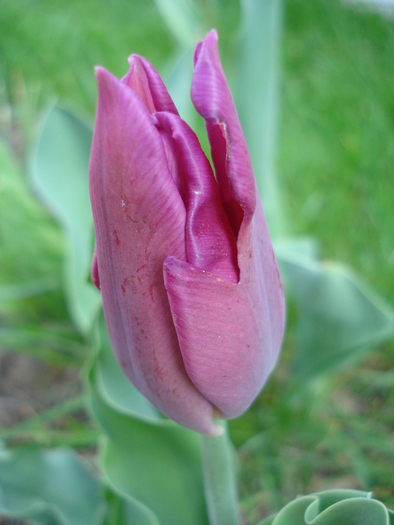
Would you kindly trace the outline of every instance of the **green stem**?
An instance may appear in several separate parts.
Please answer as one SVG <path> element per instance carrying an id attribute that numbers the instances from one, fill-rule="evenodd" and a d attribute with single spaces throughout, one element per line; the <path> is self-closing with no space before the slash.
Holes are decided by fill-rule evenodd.
<path id="1" fill-rule="evenodd" d="M 212 437 L 202 436 L 202 454 L 205 494 L 208 510 L 209 521 L 210 525 L 240 525 L 237 507 L 238 501 L 236 482 L 231 445 L 227 430 L 227 426 L 225 422 L 219 422 L 223 427 L 223 434 L 217 437 Z"/>

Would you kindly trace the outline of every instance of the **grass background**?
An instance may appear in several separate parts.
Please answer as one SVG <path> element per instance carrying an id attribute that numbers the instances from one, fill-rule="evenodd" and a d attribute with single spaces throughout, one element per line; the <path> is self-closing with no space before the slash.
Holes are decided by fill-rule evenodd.
<path id="1" fill-rule="evenodd" d="M 70 323 L 60 288 L 64 240 L 60 229 L 29 192 L 26 182 L 31 147 L 36 137 L 42 111 L 56 100 L 93 122 L 96 94 L 93 66 L 101 63 L 119 77 L 126 72 L 126 57 L 133 51 L 144 55 L 164 74 L 177 45 L 151 0 L 114 1 L 0 0 L 0 261 L 0 424 L 4 427 L 0 436 L 11 444 L 34 443 L 51 446 L 64 442 L 84 451 L 94 451 L 97 435 L 95 424 L 87 418 L 78 402 L 69 407 L 67 400 L 79 392 L 79 370 L 89 349 Z M 284 4 L 284 19 L 278 171 L 286 209 L 288 234 L 311 234 L 319 240 L 322 256 L 348 263 L 373 285 L 388 302 L 394 305 L 394 215 L 392 211 L 394 188 L 394 20 L 332 0 L 287 0 Z M 390 342 L 371 352 L 361 363 L 320 380 L 308 389 L 300 389 L 292 382 L 291 371 L 295 313 L 290 303 L 288 334 L 280 365 L 252 409 L 230 425 L 231 435 L 238 450 L 241 500 L 246 524 L 253 524 L 262 516 L 278 509 L 298 494 L 335 487 L 371 490 L 385 503 L 394 507 L 393 459 L 394 344 Z M 235 2 L 228 0 L 221 23 L 223 31 L 233 27 L 239 10 Z M 44 421 L 29 422 L 28 418 L 60 401 L 68 408 L 51 411 Z M 210 12 L 209 1 L 200 3 L 212 25 L 219 23 Z"/>

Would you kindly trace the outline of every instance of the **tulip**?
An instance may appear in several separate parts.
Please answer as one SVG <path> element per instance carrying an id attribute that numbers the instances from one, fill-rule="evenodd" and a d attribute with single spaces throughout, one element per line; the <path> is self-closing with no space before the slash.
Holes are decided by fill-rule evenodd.
<path id="1" fill-rule="evenodd" d="M 115 356 L 127 377 L 157 409 L 180 424 L 210 436 L 222 432 L 214 417 L 233 418 L 242 414 L 256 397 L 275 364 L 281 347 L 285 320 L 285 303 L 282 283 L 257 189 L 247 147 L 217 51 L 217 33 L 213 30 L 196 46 L 191 96 L 195 108 L 205 120 L 211 151 L 215 175 L 193 131 L 180 117 L 159 75 L 144 58 L 134 54 L 129 58 L 130 70 L 121 81 L 102 68 L 97 68 L 98 103 L 89 172 L 91 200 L 95 227 L 96 247 L 92 267 L 92 281 L 101 289 L 104 313 Z"/>

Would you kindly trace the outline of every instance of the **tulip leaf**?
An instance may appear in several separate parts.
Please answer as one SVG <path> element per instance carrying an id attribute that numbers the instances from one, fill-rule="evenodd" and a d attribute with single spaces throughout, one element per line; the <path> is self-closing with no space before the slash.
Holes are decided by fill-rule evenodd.
<path id="1" fill-rule="evenodd" d="M 278 52 L 282 26 L 282 9 L 280 0 L 241 0 L 243 22 L 238 50 L 236 83 L 234 91 L 236 106 L 248 146 L 257 183 L 271 234 L 275 236 L 283 230 L 282 206 L 280 197 L 275 164 L 278 112 L 279 57 Z"/>
<path id="2" fill-rule="evenodd" d="M 14 159 L 4 144 L 0 141 L 0 184 L 1 190 L 0 213 L 0 265 L 1 269 L 0 302 L 11 301 L 17 301 L 37 296 L 60 287 L 60 281 L 58 277 L 59 263 L 62 250 L 61 237 L 56 226 L 45 211 L 30 193 Z"/>
<path id="3" fill-rule="evenodd" d="M 373 523 L 384 525 L 390 525 L 388 519 L 388 512 L 382 503 L 376 500 L 371 500 L 360 498 L 354 498 L 345 500 L 332 505 L 319 515 L 319 508 L 316 502 L 309 507 L 305 514 L 305 519 L 307 524 L 320 525 L 334 525 L 341 522 L 350 525 L 370 524 Z"/>
<path id="4" fill-rule="evenodd" d="M 93 224 L 88 187 L 88 167 L 92 132 L 87 126 L 67 111 L 55 106 L 48 115 L 44 123 L 37 148 L 33 173 L 33 181 L 37 190 L 53 213 L 61 222 L 68 236 L 69 243 L 65 274 L 66 286 L 66 295 L 71 315 L 78 328 L 84 333 L 88 332 L 96 315 L 100 302 L 100 294 L 87 282 L 90 272 L 93 237 Z"/>
<path id="5" fill-rule="evenodd" d="M 180 525 L 186 523 L 198 523 L 203 525 L 207 523 L 200 452 L 200 439 L 198 434 L 159 416 L 157 412 L 132 386 L 123 375 L 115 360 L 110 359 L 111 351 L 108 338 L 104 333 L 105 326 L 102 316 L 100 320 L 101 346 L 99 357 L 92 369 L 90 375 L 92 406 L 95 416 L 107 434 L 107 439 L 102 452 L 102 463 L 109 480 L 117 490 L 138 501 L 155 515 L 161 525 Z"/>
<path id="6" fill-rule="evenodd" d="M 108 503 L 108 507 L 106 518 L 102 525 L 160 525 L 157 519 L 152 512 L 143 505 L 134 499 L 122 494 L 114 488 L 108 486 L 106 490 L 106 499 Z"/>
<path id="7" fill-rule="evenodd" d="M 289 503 L 275 516 L 271 516 L 260 522 L 258 525 L 336 525 L 340 524 L 353 525 L 388 525 L 392 524 L 392 519 L 393 513 L 377 500 L 373 499 L 372 494 L 360 491 L 352 490 L 330 490 L 323 492 L 300 497 Z"/>
<path id="8" fill-rule="evenodd" d="M 88 523 L 93 525 L 102 523 L 102 518 L 106 506 L 100 495 L 99 485 L 91 473 L 75 453 L 66 449 L 39 450 L 35 449 L 22 449 L 15 452 L 1 451 L 0 458 L 0 512 L 7 516 L 33 520 L 38 523 L 46 525 L 84 525 Z"/>
<path id="9" fill-rule="evenodd" d="M 309 506 L 317 500 L 314 496 L 310 495 L 299 498 L 286 505 L 278 514 L 272 522 L 273 525 L 276 525 L 282 523 L 289 523 L 296 525 L 304 523 L 305 513 Z"/>
<path id="10" fill-rule="evenodd" d="M 274 518 L 275 520 L 275 515 L 271 515 L 258 523 L 258 525 L 272 525 Z"/>
<path id="11" fill-rule="evenodd" d="M 371 347 L 393 336 L 393 312 L 348 269 L 336 263 L 320 261 L 303 254 L 292 247 L 283 243 L 276 245 L 278 258 L 285 282 L 299 307 L 295 369 L 296 375 L 310 378 L 335 369 L 356 359 Z"/>
<path id="12" fill-rule="evenodd" d="M 197 11 L 190 0 L 155 0 L 156 6 L 173 34 L 178 40 L 181 45 L 187 47 L 193 45 L 204 36 L 202 27 L 202 21 Z"/>

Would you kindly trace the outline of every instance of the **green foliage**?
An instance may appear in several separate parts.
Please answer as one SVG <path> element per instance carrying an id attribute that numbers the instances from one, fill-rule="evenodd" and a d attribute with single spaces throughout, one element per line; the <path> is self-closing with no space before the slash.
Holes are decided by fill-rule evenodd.
<path id="1" fill-rule="evenodd" d="M 338 264 L 325 262 L 294 252 L 294 241 L 290 246 L 284 242 L 277 246 L 277 252 L 284 277 L 297 303 L 298 309 L 298 317 L 295 354 L 295 369 L 296 377 L 316 379 L 323 373 L 331 372 L 350 362 L 354 363 L 366 350 L 391 337 L 394 332 L 394 320 L 393 313 L 380 299 L 369 292 L 358 281 L 350 271 Z"/>
<path id="2" fill-rule="evenodd" d="M 92 133 L 90 129 L 69 113 L 55 106 L 45 120 L 38 144 L 33 172 L 35 186 L 66 231 L 69 244 L 65 266 L 65 291 L 71 316 L 77 327 L 84 333 L 89 332 L 101 301 L 100 294 L 87 281 L 90 271 L 93 250 L 92 249 L 93 222 L 88 189 L 88 166 Z"/>
<path id="3" fill-rule="evenodd" d="M 24 306 L 26 313 L 30 310 L 28 300 L 21 304 L 20 300 L 32 298 L 50 291 L 54 291 L 60 286 L 59 277 L 59 271 L 63 249 L 62 240 L 58 229 L 32 196 L 27 187 L 26 182 L 21 175 L 19 166 L 4 143 L 0 142 L 0 265 L 1 269 L 0 280 L 0 310 L 11 313 L 15 308 L 15 301 L 19 301 L 18 308 L 19 313 Z M 44 308 L 38 312 L 37 321 L 48 312 Z M 58 296 L 55 292 L 49 295 L 51 301 Z"/>
<path id="4" fill-rule="evenodd" d="M 12 453 L 2 450 L 0 457 L 0 512 L 4 512 L 8 515 L 31 520 L 44 525 L 97 525 L 101 524 L 105 508 L 104 502 L 100 496 L 99 486 L 92 474 L 81 459 L 75 453 L 65 449 L 39 450 L 35 449 L 22 449 Z"/>
<path id="5" fill-rule="evenodd" d="M 155 0 L 157 7 L 170 29 L 172 33 L 183 46 L 187 47 L 192 46 L 205 35 L 202 27 L 203 22 L 199 16 L 197 11 L 191 2 L 183 0 Z"/>
<path id="6" fill-rule="evenodd" d="M 90 465 L 69 449 L 60 448 L 44 450 L 33 448 L 24 448 L 12 452 L 6 449 L 0 450 L 0 512 L 10 517 L 32 520 L 37 524 L 46 525 L 158 525 L 157 520 L 139 503 L 116 491 L 112 487 L 102 485 L 96 478 Z"/>
<path id="7" fill-rule="evenodd" d="M 100 331 L 100 350 L 98 359 L 90 374 L 92 405 L 95 416 L 107 434 L 106 444 L 102 453 L 102 465 L 110 481 L 119 491 L 137 500 L 147 507 L 145 520 L 141 524 L 155 523 L 151 510 L 162 525 L 174 525 L 188 523 L 207 524 L 205 505 L 200 454 L 200 440 L 198 434 L 182 427 L 167 419 L 163 419 L 149 403 L 131 384 L 121 372 L 114 358 L 107 334 L 104 320 L 101 315 L 99 323 Z"/>
<path id="8" fill-rule="evenodd" d="M 314 235 L 321 243 L 322 257 L 341 261 L 352 266 L 366 278 L 392 303 L 394 296 L 392 233 L 394 229 L 392 202 L 394 171 L 394 108 L 391 94 L 394 81 L 394 25 L 392 19 L 361 8 L 357 10 L 336 0 L 307 2 L 300 0 L 288 0 L 286 4 L 283 49 L 284 66 L 280 148 L 278 158 L 288 216 L 289 233 Z"/>
<path id="9" fill-rule="evenodd" d="M 61 101 L 83 109 L 93 114 L 96 103 L 96 90 L 93 67 L 99 63 L 120 76 L 127 71 L 127 56 L 132 52 L 138 52 L 157 64 L 163 64 L 173 47 L 173 40 L 166 29 L 152 0 L 115 1 L 110 4 L 105 0 L 73 0 L 66 2 L 59 0 L 39 0 L 33 3 L 28 0 L 2 0 L 1 5 L 2 16 L 0 41 L 1 69 L 7 95 L 13 103 L 17 102 L 22 88 L 26 90 L 30 105 L 39 107 L 48 103 L 48 99 L 60 97 Z"/>
<path id="10" fill-rule="evenodd" d="M 236 75 L 233 81 L 233 90 L 238 113 L 244 131 L 265 213 L 272 236 L 283 234 L 284 224 L 284 211 L 279 192 L 276 168 L 276 160 L 279 89 L 279 47 L 282 34 L 282 3 L 276 0 L 244 0 L 242 14 L 242 29 L 237 47 L 236 62 Z"/>
<path id="11" fill-rule="evenodd" d="M 386 508 L 382 503 L 372 498 L 372 494 L 353 490 L 333 490 L 300 497 L 286 505 L 277 515 L 268 518 L 259 523 L 259 525 L 360 525 L 389 525 L 393 523 L 394 517 L 394 513 Z"/>

